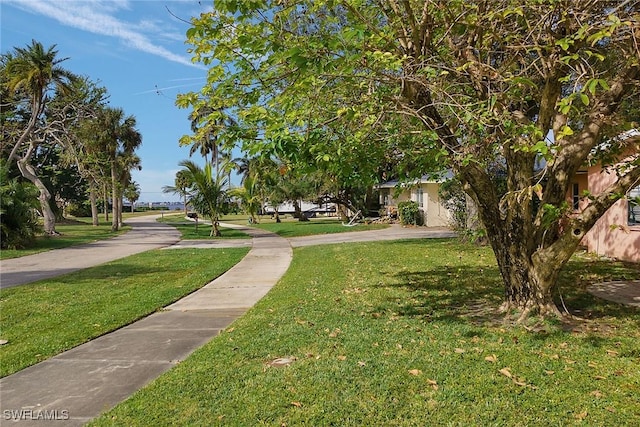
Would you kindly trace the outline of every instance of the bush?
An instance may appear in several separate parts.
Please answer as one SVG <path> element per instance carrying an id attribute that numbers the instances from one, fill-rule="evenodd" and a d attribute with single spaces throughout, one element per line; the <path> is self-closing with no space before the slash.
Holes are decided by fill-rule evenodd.
<path id="1" fill-rule="evenodd" d="M 29 246 L 34 241 L 36 233 L 41 230 L 36 215 L 36 210 L 39 205 L 38 200 L 38 191 L 35 186 L 30 183 L 21 181 L 19 178 L 9 178 L 8 169 L 4 161 L 0 166 L 0 227 L 1 231 L 0 240 L 0 245 L 2 249 L 21 249 Z"/>
<path id="2" fill-rule="evenodd" d="M 398 213 L 401 224 L 406 225 L 423 225 L 423 217 L 417 202 L 413 201 L 404 201 L 398 203 Z"/>
<path id="3" fill-rule="evenodd" d="M 70 203 L 66 210 L 67 214 L 76 217 L 92 217 L 91 209 L 91 205 L 89 201 L 82 203 Z"/>

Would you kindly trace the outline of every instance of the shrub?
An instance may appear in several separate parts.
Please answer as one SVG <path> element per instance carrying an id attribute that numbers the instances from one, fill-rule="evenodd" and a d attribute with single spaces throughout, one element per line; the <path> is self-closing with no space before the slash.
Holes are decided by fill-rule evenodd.
<path id="1" fill-rule="evenodd" d="M 0 166 L 0 230 L 1 228 L 0 243 L 2 249 L 18 249 L 25 248 L 34 241 L 36 233 L 40 230 L 36 213 L 36 209 L 39 205 L 38 200 L 38 191 L 34 185 L 14 177 L 10 178 L 6 164 L 3 162 Z"/>
<path id="2" fill-rule="evenodd" d="M 413 201 L 404 201 L 398 203 L 398 213 L 401 224 L 406 225 L 423 225 L 423 217 L 417 202 Z"/>
<path id="3" fill-rule="evenodd" d="M 91 205 L 89 201 L 81 203 L 70 203 L 66 209 L 66 213 L 75 217 L 91 217 L 92 213 L 91 212 Z"/>

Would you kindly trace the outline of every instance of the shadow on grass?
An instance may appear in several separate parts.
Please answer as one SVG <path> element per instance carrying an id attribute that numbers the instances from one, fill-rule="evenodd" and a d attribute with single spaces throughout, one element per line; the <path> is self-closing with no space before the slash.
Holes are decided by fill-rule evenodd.
<path id="1" fill-rule="evenodd" d="M 391 283 L 375 285 L 379 287 L 393 287 L 406 289 L 409 293 L 409 297 L 387 298 L 388 304 L 373 308 L 373 312 L 391 312 L 402 316 L 422 317 L 431 321 L 452 322 L 461 322 L 473 325 L 494 325 L 504 324 L 505 316 L 497 309 L 503 302 L 504 288 L 497 266 L 489 267 L 460 262 L 454 257 L 445 261 L 452 265 L 438 265 L 431 269 L 396 272 L 389 271 L 383 273 L 392 278 Z M 596 297 L 587 292 L 586 286 L 603 281 L 633 279 L 640 277 L 640 267 L 636 264 L 598 260 L 573 259 L 563 270 L 555 294 L 556 303 L 562 312 L 565 306 L 568 312 L 579 319 L 556 322 L 558 327 L 566 331 L 599 331 L 605 333 L 616 326 L 609 325 L 612 318 L 628 321 L 640 327 L 640 313 L 636 308 L 607 301 Z M 598 338 L 594 337 L 592 345 L 599 347 Z"/>
<path id="2" fill-rule="evenodd" d="M 501 285 L 499 281 L 497 268 L 483 268 L 481 272 L 477 266 L 458 266 L 406 272 L 395 273 L 392 277 L 396 283 L 390 286 L 406 288 L 413 296 L 408 300 L 401 300 L 397 298 L 389 301 L 391 306 L 378 308 L 385 310 L 393 310 L 400 315 L 412 317 L 416 316 L 444 322 L 458 321 L 469 322 L 473 324 L 500 323 L 504 319 L 497 309 L 502 301 Z"/>
<path id="3" fill-rule="evenodd" d="M 565 306 L 571 314 L 585 319 L 594 320 L 610 317 L 623 318 L 638 318 L 640 313 L 637 308 L 613 302 L 594 296 L 587 291 L 588 286 L 598 283 L 621 280 L 637 280 L 640 276 L 640 265 L 628 262 L 592 259 L 586 259 L 582 257 L 574 257 L 565 267 L 561 273 L 556 293 L 557 297 L 556 303 L 561 307 Z M 640 318 L 638 322 L 640 326 Z"/>

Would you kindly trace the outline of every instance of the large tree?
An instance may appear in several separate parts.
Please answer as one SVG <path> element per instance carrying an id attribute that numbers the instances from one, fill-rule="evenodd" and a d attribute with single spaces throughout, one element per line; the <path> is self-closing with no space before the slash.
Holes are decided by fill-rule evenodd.
<path id="1" fill-rule="evenodd" d="M 91 206 L 92 222 L 94 226 L 99 226 L 98 211 L 98 193 L 103 184 L 107 179 L 109 168 L 109 161 L 108 154 L 103 148 L 95 136 L 97 132 L 95 126 L 98 115 L 106 105 L 108 97 L 106 88 L 100 86 L 85 77 L 76 79 L 73 83 L 74 88 L 71 93 L 58 101 L 65 104 L 80 103 L 84 106 L 85 113 L 76 120 L 65 133 L 65 138 L 58 141 L 64 148 L 62 159 L 62 166 L 76 168 L 88 186 L 87 191 Z"/>
<path id="2" fill-rule="evenodd" d="M 560 315 L 552 297 L 558 275 L 585 235 L 606 210 L 640 180 L 640 167 L 637 142 L 615 136 L 637 124 L 640 98 L 639 1 L 507 0 L 464 1 L 460 0 L 357 0 L 215 1 L 213 10 L 196 18 L 187 34 L 195 59 L 210 66 L 208 82 L 201 94 L 184 94 L 178 101 L 194 108 L 232 106 L 240 122 L 234 135 L 250 140 L 255 151 L 270 149 L 294 135 L 321 160 L 369 144 L 380 144 L 398 161 L 421 173 L 427 165 L 452 169 L 477 207 L 505 284 L 505 309 L 518 309 L 522 320 L 532 312 Z M 613 165 L 623 151 L 631 154 L 616 171 L 618 180 L 599 194 L 590 194 L 588 208 L 570 213 L 565 200 L 573 176 L 590 161 Z M 313 136 L 346 128 L 356 130 L 331 149 Z M 491 170 L 497 162 L 506 168 L 507 193 L 499 194 L 493 184 Z M 284 150 L 295 151 L 302 145 L 284 146 Z"/>
<path id="3" fill-rule="evenodd" d="M 47 106 L 51 99 L 54 89 L 62 93 L 70 89 L 70 83 L 75 79 L 74 75 L 59 65 L 67 58 L 60 58 L 54 44 L 46 50 L 40 42 L 34 41 L 25 48 L 14 48 L 13 52 L 3 55 L 1 66 L 3 90 L 13 105 L 14 111 L 17 111 L 7 123 L 15 127 L 18 122 L 20 130 L 13 134 L 11 140 L 7 141 L 11 147 L 8 156 L 9 164 L 15 163 L 23 176 L 34 184 L 39 190 L 40 209 L 44 220 L 44 231 L 48 234 L 55 234 L 55 215 L 50 205 L 51 197 L 50 191 L 43 182 L 36 167 L 32 163 L 33 158 L 41 144 L 48 140 L 53 132 L 59 131 L 72 108 L 71 106 L 63 107 L 61 113 L 55 119 L 47 111 Z"/>

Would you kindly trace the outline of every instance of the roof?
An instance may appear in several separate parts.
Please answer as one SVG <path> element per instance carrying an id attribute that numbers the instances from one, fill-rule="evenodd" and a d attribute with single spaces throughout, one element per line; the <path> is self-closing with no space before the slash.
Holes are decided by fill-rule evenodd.
<path id="1" fill-rule="evenodd" d="M 396 179 L 387 181 L 383 183 L 377 184 L 375 187 L 379 189 L 386 188 L 406 187 L 415 185 L 420 184 L 441 183 L 452 179 L 454 175 L 451 171 L 447 171 L 437 174 L 424 174 L 421 178 L 412 180 L 403 181 Z"/>

